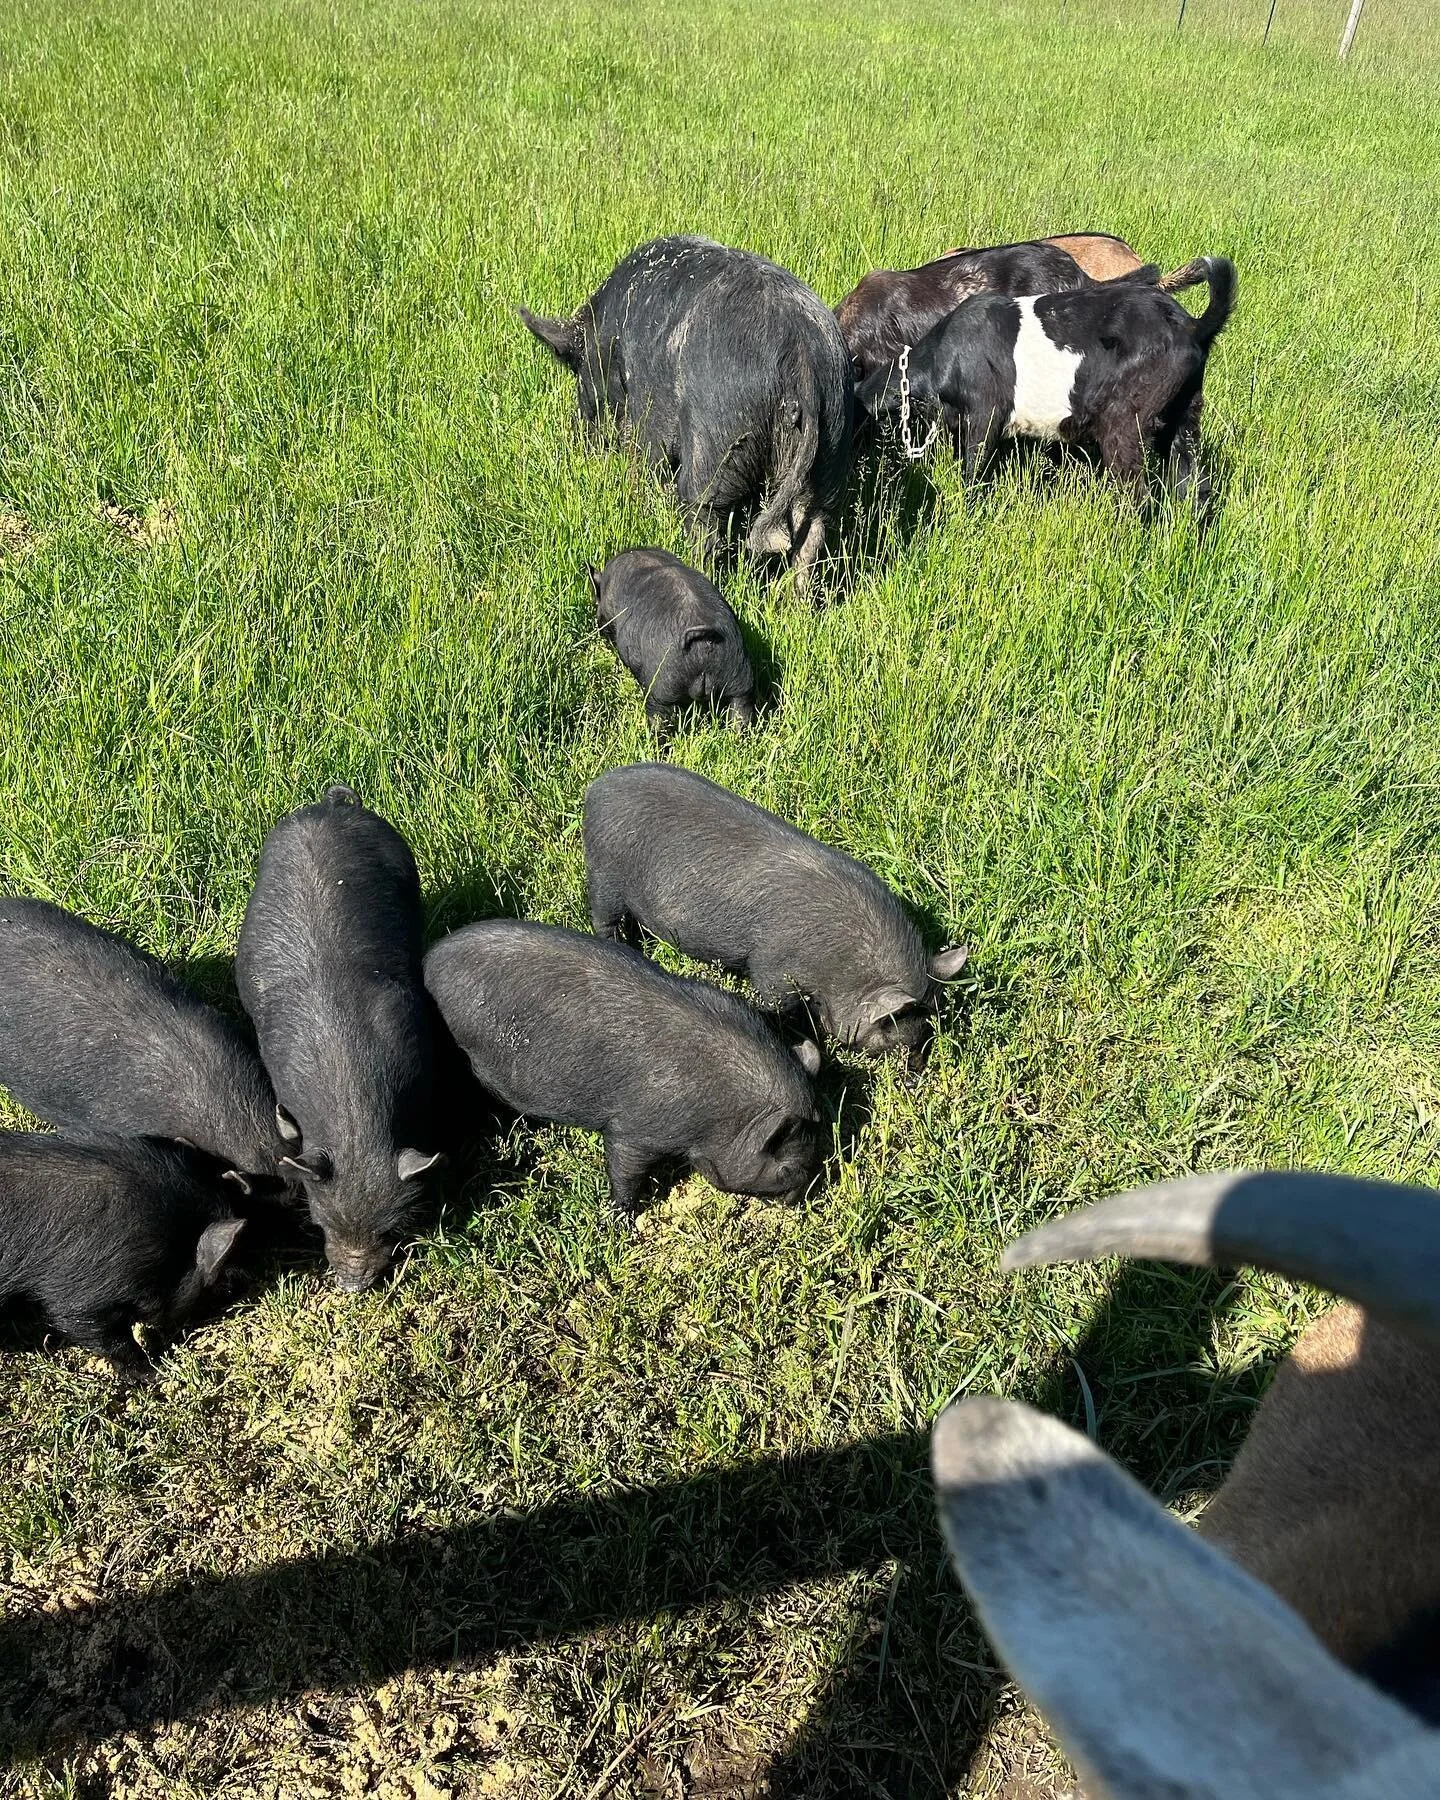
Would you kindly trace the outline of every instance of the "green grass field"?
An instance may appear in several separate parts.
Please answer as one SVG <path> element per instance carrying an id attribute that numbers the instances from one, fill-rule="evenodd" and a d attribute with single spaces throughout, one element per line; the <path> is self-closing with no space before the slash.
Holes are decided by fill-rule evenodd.
<path id="1" fill-rule="evenodd" d="M 311 1266 L 277 1271 L 246 1304 L 171 1351 L 153 1388 L 122 1395 L 76 1351 L 0 1347 L 0 1793 L 33 1796 L 749 1796 L 1046 1792 L 1058 1766 L 1002 1680 L 942 1560 L 923 1475 L 928 1422 L 960 1390 L 1026 1395 L 1080 1423 L 1186 1514 L 1217 1481 L 1274 1363 L 1320 1301 L 1277 1280 L 1139 1268 L 998 1277 L 1001 1242 L 1060 1207 L 1188 1167 L 1289 1161 L 1425 1180 L 1440 1161 L 1440 469 L 1435 425 L 1440 376 L 1440 30 L 1428 0 L 1371 0 L 1349 65 L 1336 62 L 1342 3 L 1283 0 L 1263 51 L 1264 1 L 1192 0 L 1179 37 L 1170 0 L 976 0 L 971 6 L 450 0 L 10 0 L 0 21 L 0 878 L 133 933 L 222 994 L 262 834 L 281 812 L 346 779 L 415 845 L 436 930 L 494 910 L 584 924 L 579 804 L 590 777 L 648 752 L 637 694 L 594 640 L 583 563 L 635 543 L 685 544 L 669 498 L 627 460 L 580 444 L 569 386 L 518 325 L 513 303 L 569 309 L 639 240 L 688 228 L 774 255 L 834 302 L 868 268 L 1056 230 L 1111 229 L 1164 265 L 1223 250 L 1240 266 L 1240 308 L 1211 359 L 1205 418 L 1221 504 L 1203 539 L 1186 512 L 1143 526 L 1089 474 L 1020 463 L 968 496 L 948 458 L 872 500 L 844 530 L 820 612 L 746 571 L 727 582 L 780 691 L 762 731 L 684 733 L 673 754 L 870 861 L 974 967 L 923 1079 L 839 1063 L 825 1087 L 838 1148 L 825 1188 L 798 1212 L 683 1186 L 628 1239 L 605 1217 L 599 1143 L 561 1130 L 515 1130 L 385 1290 L 347 1300 Z"/>

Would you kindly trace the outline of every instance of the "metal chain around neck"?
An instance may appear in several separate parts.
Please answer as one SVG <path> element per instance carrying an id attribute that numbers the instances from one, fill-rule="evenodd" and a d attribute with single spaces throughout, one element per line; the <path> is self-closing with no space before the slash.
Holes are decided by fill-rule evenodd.
<path id="1" fill-rule="evenodd" d="M 911 346 L 907 343 L 902 349 L 898 363 L 900 382 L 900 434 L 905 454 L 910 461 L 918 460 L 924 456 L 938 436 L 941 422 L 939 416 L 934 420 L 927 435 L 918 446 L 913 442 L 910 431 L 910 384 L 908 376 L 908 368 Z"/>

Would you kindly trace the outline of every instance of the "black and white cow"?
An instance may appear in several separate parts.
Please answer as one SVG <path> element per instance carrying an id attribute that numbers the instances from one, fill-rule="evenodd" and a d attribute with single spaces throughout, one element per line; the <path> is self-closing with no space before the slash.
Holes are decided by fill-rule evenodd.
<path id="1" fill-rule="evenodd" d="M 1198 258 L 1189 285 L 1208 284 L 1210 295 L 1205 312 L 1194 318 L 1167 293 L 1133 281 L 1116 281 L 1032 298 L 982 294 L 963 302 L 901 359 L 871 374 L 857 389 L 857 406 L 873 419 L 902 410 L 902 374 L 909 382 L 908 442 L 937 425 L 955 435 L 968 478 L 983 472 L 1004 439 L 1024 438 L 1091 445 L 1109 473 L 1141 495 L 1148 463 L 1161 463 L 1176 494 L 1204 500 L 1209 486 L 1195 465 L 1203 380 L 1210 346 L 1231 315 L 1237 286 L 1234 265 L 1225 257 Z"/>

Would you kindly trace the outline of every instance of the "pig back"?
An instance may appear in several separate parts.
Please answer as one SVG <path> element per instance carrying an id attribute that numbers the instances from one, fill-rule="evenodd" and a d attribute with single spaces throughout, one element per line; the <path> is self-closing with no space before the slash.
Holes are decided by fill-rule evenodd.
<path id="1" fill-rule="evenodd" d="M 826 1011 L 831 1003 L 884 984 L 925 994 L 924 945 L 903 908 L 872 870 L 743 798 L 692 773 L 663 764 L 641 764 L 610 772 L 591 785 L 585 805 L 585 845 L 594 883 L 619 891 L 627 912 L 649 931 L 690 955 L 747 974 L 767 1003 L 797 993 L 815 998 Z"/>
<path id="2" fill-rule="evenodd" d="M 284 1146 L 275 1128 L 273 1095 L 259 1061 L 229 1020 L 190 991 L 141 948 L 44 900 L 0 899 L 0 1082 L 29 1110 L 61 1128 L 191 1139 L 244 1170 L 272 1173 Z"/>
<path id="3" fill-rule="evenodd" d="M 290 815 L 272 830 L 262 851 L 259 874 L 241 930 L 236 977 L 244 1005 L 255 1022 L 266 1064 L 282 1090 L 302 1083 L 317 1103 L 336 1115 L 368 1103 L 376 1086 L 419 1100 L 429 1076 L 430 1028 L 422 981 L 423 919 L 418 873 L 407 844 L 386 822 L 357 804 L 329 800 Z"/>
<path id="4" fill-rule="evenodd" d="M 201 1229 L 213 1220 L 230 1215 L 230 1209 L 202 1155 L 187 1148 L 150 1138 L 98 1133 L 81 1143 L 46 1133 L 0 1132 L 0 1296 L 30 1292 L 37 1273 L 60 1290 L 76 1294 L 144 1267 L 158 1275 L 168 1267 L 176 1280 L 192 1256 Z"/>
<path id="5" fill-rule="evenodd" d="M 465 927 L 432 948 L 426 962 L 426 982 L 451 1032 L 483 1085 L 518 1112 L 620 1136 L 661 1150 L 687 1147 L 716 1117 L 752 1118 L 782 1096 L 810 1104 L 799 1066 L 736 997 L 669 975 L 629 948 L 556 927 L 499 919 Z"/>
<path id="6" fill-rule="evenodd" d="M 817 487 L 828 504 L 848 470 L 853 416 L 853 383 L 849 354 L 833 313 L 799 278 L 766 258 L 696 237 L 675 237 L 642 246 L 621 262 L 591 300 L 601 361 L 622 371 L 626 415 L 650 440 L 686 461 L 718 471 L 724 459 L 743 460 L 762 481 L 783 441 L 782 418 L 796 401 L 815 413 Z"/>

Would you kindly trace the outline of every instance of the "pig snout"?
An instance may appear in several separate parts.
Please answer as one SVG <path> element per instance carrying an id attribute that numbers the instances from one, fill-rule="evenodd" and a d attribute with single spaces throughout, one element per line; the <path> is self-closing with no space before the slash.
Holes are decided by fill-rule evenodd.
<path id="1" fill-rule="evenodd" d="M 729 696 L 725 703 L 728 717 L 731 723 L 738 727 L 748 727 L 754 724 L 756 716 L 756 708 L 753 694 Z"/>
<path id="2" fill-rule="evenodd" d="M 382 1243 L 356 1243 L 326 1236 L 326 1257 L 340 1289 L 347 1293 L 357 1294 L 366 1291 L 382 1279 L 389 1269 L 393 1254 L 390 1246 Z"/>
<path id="3" fill-rule="evenodd" d="M 818 1136 L 812 1129 L 791 1132 L 782 1149 L 776 1150 L 733 1147 L 718 1173 L 720 1179 L 710 1178 L 723 1190 L 769 1197 L 799 1197 L 807 1190 L 819 1164 Z"/>

